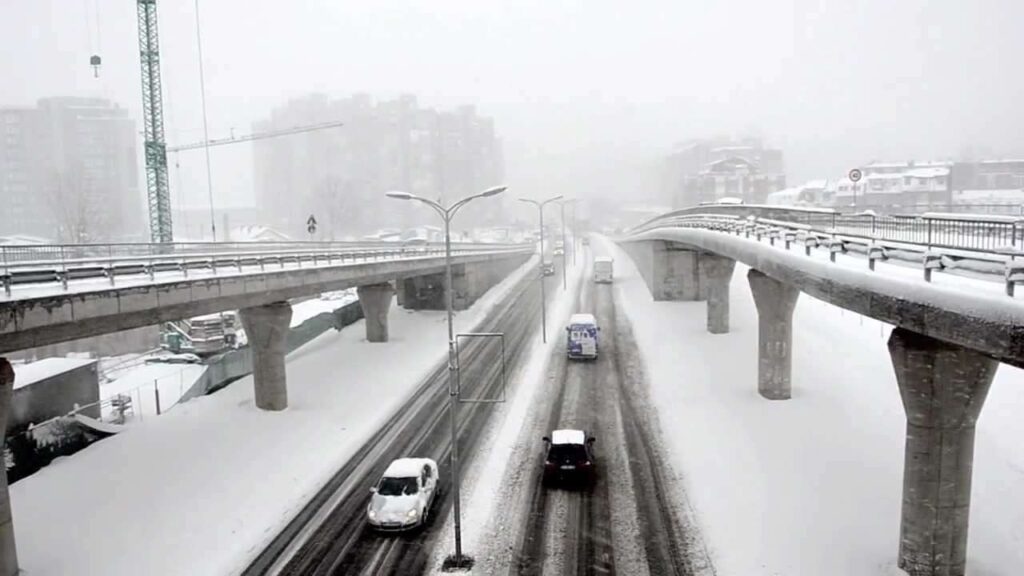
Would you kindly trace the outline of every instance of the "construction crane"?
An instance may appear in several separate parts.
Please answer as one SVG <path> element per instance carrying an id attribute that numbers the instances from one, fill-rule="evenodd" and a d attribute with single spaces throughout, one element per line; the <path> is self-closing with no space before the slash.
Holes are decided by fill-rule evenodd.
<path id="1" fill-rule="evenodd" d="M 166 148 L 167 151 L 176 153 L 182 151 L 208 147 L 212 147 L 277 137 L 339 127 L 343 126 L 343 122 L 328 122 L 326 123 L 314 124 L 264 132 L 248 134 L 243 136 L 236 137 L 233 135 L 227 138 L 213 139 L 206 141 L 195 142 Z"/>
<path id="2" fill-rule="evenodd" d="M 144 142 L 148 208 L 151 240 L 156 243 L 168 243 L 173 241 L 173 231 L 169 191 L 163 113 L 156 0 L 137 0 L 138 33 L 142 79 L 142 89 L 144 128 Z"/>

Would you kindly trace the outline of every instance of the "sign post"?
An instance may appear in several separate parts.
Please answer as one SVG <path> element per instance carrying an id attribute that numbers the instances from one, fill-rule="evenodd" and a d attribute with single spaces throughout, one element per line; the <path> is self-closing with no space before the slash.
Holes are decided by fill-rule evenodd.
<path id="1" fill-rule="evenodd" d="M 855 168 L 849 171 L 848 177 L 853 184 L 853 206 L 856 207 L 857 201 L 857 183 L 862 179 L 863 175 L 862 170 Z"/>
<path id="2" fill-rule="evenodd" d="M 312 213 L 308 218 L 306 223 L 307 225 L 307 232 L 309 233 L 311 242 L 313 239 L 313 237 L 317 229 L 317 221 Z"/>

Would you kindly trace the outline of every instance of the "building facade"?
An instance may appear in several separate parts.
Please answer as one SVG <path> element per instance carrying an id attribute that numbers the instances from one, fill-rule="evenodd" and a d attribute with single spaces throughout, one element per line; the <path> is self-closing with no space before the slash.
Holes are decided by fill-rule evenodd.
<path id="1" fill-rule="evenodd" d="M 0 212 L 0 234 L 24 234 L 38 236 L 57 242 L 74 243 L 141 239 L 145 236 L 144 201 L 139 185 L 136 125 L 127 110 L 102 98 L 45 98 L 35 107 L 0 108 L 0 199 L 5 207 Z"/>
<path id="2" fill-rule="evenodd" d="M 682 208 L 725 198 L 739 198 L 748 203 L 763 203 L 769 194 L 785 188 L 786 182 L 784 171 L 782 150 L 765 147 L 758 139 L 746 139 L 739 141 L 724 139 L 691 141 L 680 147 L 666 158 L 663 167 L 663 196 L 670 198 L 674 208 Z"/>
<path id="3" fill-rule="evenodd" d="M 500 140 L 496 137 L 493 119 L 479 116 L 473 107 L 465 106 L 448 112 L 419 107 L 414 96 L 406 95 L 387 101 L 375 101 L 367 95 L 359 94 L 337 100 L 319 94 L 291 101 L 273 110 L 268 118 L 254 124 L 254 132 L 284 129 L 302 125 L 335 121 L 344 122 L 342 127 L 254 142 L 255 192 L 257 205 L 263 212 L 268 226 L 303 238 L 308 217 L 315 215 L 321 239 L 359 237 L 383 226 L 415 226 L 434 218 L 423 212 L 424 207 L 405 204 L 384 197 L 385 191 L 400 190 L 434 199 L 452 201 L 502 182 L 504 167 Z M 460 219 L 478 224 L 500 219 L 501 201 L 470 204 Z"/>

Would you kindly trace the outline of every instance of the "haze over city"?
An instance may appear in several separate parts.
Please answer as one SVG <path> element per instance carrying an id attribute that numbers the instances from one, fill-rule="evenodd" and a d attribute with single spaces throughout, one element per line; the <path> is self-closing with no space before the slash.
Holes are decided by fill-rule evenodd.
<path id="1" fill-rule="evenodd" d="M 794 0 L 773 2 L 731 0 L 709 3 L 651 1 L 628 5 L 603 1 L 425 2 L 404 0 L 384 3 L 234 0 L 200 3 L 210 138 L 246 133 L 274 107 L 312 92 L 344 97 L 357 92 L 384 99 L 413 93 L 424 106 L 445 108 L 468 104 L 494 119 L 496 131 L 505 144 L 506 180 L 523 195 L 557 189 L 577 196 L 599 192 L 657 199 L 654 169 L 674 143 L 692 138 L 757 135 L 784 152 L 789 182 L 836 176 L 870 160 L 951 159 L 964 155 L 1005 157 L 1024 154 L 1018 133 L 1024 118 L 1017 96 L 1024 92 L 1024 79 L 1010 72 L 1024 47 L 1018 24 L 1024 20 L 1024 6 L 1015 0 L 864 2 Z M 4 104 L 32 105 L 39 98 L 60 95 L 103 96 L 130 110 L 138 123 L 141 113 L 135 7 L 132 2 L 44 0 L 6 3 L 0 33 L 10 47 L 0 58 Z M 160 27 L 168 145 L 203 140 L 193 2 L 162 3 Z M 214 202 L 223 206 L 252 204 L 252 153 L 247 145 L 213 151 Z M 181 184 L 187 206 L 206 205 L 205 169 L 201 150 L 181 155 Z M 96 79 L 87 58 L 95 52 L 104 59 Z"/>

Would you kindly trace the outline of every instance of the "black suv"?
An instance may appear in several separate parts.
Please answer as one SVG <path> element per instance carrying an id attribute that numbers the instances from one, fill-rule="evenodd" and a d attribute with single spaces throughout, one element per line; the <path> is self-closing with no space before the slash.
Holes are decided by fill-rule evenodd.
<path id="1" fill-rule="evenodd" d="M 551 436 L 543 438 L 547 445 L 547 454 L 545 459 L 543 480 L 545 485 L 560 484 L 587 485 L 592 484 L 596 476 L 592 447 L 594 439 L 581 430 L 564 429 L 553 431 Z"/>

